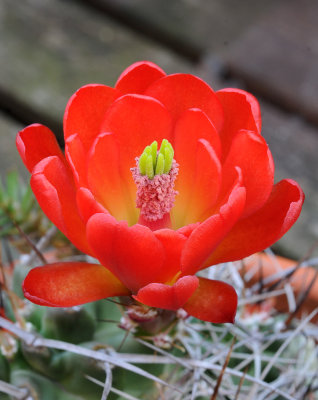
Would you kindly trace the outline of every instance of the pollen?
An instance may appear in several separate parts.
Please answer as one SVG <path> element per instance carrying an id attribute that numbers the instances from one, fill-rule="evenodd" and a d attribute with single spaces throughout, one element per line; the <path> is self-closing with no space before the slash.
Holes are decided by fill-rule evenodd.
<path id="1" fill-rule="evenodd" d="M 175 181 L 178 174 L 178 163 L 173 159 L 174 153 L 171 145 L 165 138 L 162 142 L 160 150 L 157 152 L 157 142 L 153 142 L 150 146 L 147 146 L 141 156 L 136 158 L 136 167 L 130 169 L 137 187 L 136 207 L 140 209 L 140 215 L 148 221 L 156 221 L 162 219 L 172 209 L 177 191 L 174 190 Z"/>

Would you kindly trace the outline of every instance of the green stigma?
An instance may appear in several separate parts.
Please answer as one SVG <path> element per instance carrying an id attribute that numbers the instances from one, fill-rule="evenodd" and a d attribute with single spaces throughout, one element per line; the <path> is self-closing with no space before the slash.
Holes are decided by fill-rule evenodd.
<path id="1" fill-rule="evenodd" d="M 171 169 L 174 155 L 174 151 L 172 146 L 167 139 L 163 139 L 159 151 L 158 150 L 158 144 L 156 140 L 150 145 L 145 148 L 139 159 L 139 171 L 141 175 L 147 175 L 149 179 L 153 179 L 155 175 L 160 175 L 169 173 Z"/>

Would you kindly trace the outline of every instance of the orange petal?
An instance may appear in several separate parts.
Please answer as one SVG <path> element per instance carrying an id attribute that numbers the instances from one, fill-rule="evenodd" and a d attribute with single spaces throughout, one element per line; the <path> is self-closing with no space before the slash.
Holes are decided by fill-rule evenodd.
<path id="1" fill-rule="evenodd" d="M 166 75 L 164 71 L 154 63 L 147 61 L 141 61 L 133 64 L 123 71 L 114 87 L 118 90 L 123 94 L 129 94 L 127 93 L 136 94 L 143 94 L 150 84 L 151 84 L 162 77 Z"/>
<path id="2" fill-rule="evenodd" d="M 264 206 L 254 214 L 238 222 L 205 263 L 206 266 L 223 262 L 238 260 L 269 247 L 283 236 L 291 227 L 299 217 L 304 199 L 304 195 L 300 187 L 295 181 L 289 180 L 282 180 L 273 187 L 273 190 L 268 200 Z"/>
<path id="3" fill-rule="evenodd" d="M 214 323 L 221 323 L 234 322 L 237 306 L 237 295 L 233 287 L 228 284 L 227 283 L 215 280 L 211 280 L 204 278 L 199 278 L 199 286 L 192 296 L 183 307 L 189 314 L 201 320 L 202 320 Z"/>
<path id="4" fill-rule="evenodd" d="M 198 286 L 199 279 L 195 276 L 184 276 L 177 281 L 174 285 L 170 286 L 160 283 L 151 283 L 144 287 L 139 290 L 136 296 L 133 296 L 136 300 L 148 306 L 171 310 L 177 310 L 182 307 L 193 294 Z"/>
<path id="5" fill-rule="evenodd" d="M 233 177 L 237 175 L 235 169 L 237 166 L 241 169 L 244 185 L 246 189 L 246 200 L 245 209 L 243 215 L 245 217 L 253 213 L 264 205 L 272 190 L 274 179 L 274 165 L 271 153 L 264 139 L 258 134 L 254 132 L 246 131 L 241 130 L 234 136 L 230 150 L 223 166 L 222 175 L 222 191 L 228 187 L 228 183 L 233 181 Z"/>
<path id="6" fill-rule="evenodd" d="M 76 202 L 76 194 L 74 182 L 71 173 L 57 156 L 46 158 L 36 165 L 33 171 L 30 183 L 33 191 L 42 209 L 47 216 L 70 240 L 78 248 L 86 254 L 93 254 L 87 242 L 86 237 L 85 226 L 77 211 Z"/>
<path id="7" fill-rule="evenodd" d="M 260 133 L 261 131 L 261 116 L 259 103 L 255 97 L 249 93 L 239 89 L 229 88 L 215 92 L 223 107 L 224 115 L 224 124 L 221 132 L 221 136 L 223 153 L 223 158 L 225 158 L 230 148 L 233 138 L 239 130 L 243 129 L 245 130 L 249 130 Z"/>
<path id="8" fill-rule="evenodd" d="M 74 93 L 67 104 L 64 116 L 64 131 L 65 141 L 70 136 L 77 133 L 83 144 L 85 151 L 89 150 L 91 144 L 100 132 L 100 127 L 104 117 L 105 113 L 110 105 L 120 94 L 117 90 L 107 86 L 98 84 L 90 84 L 82 87 Z"/>
<path id="9" fill-rule="evenodd" d="M 29 172 L 33 172 L 32 171 L 35 165 L 43 159 L 50 156 L 56 156 L 65 162 L 64 156 L 57 142 L 56 138 L 54 134 L 51 130 L 44 126 L 39 124 L 32 124 L 20 131 L 17 135 L 16 142 L 17 148 L 22 159 Z"/>
<path id="10" fill-rule="evenodd" d="M 76 262 L 63 262 L 38 267 L 31 270 L 28 274 L 23 283 L 23 289 L 25 297 L 34 303 L 41 305 L 55 307 L 69 307 L 98 300 L 109 297 L 127 295 L 131 294 L 113 274 L 102 265 Z"/>
<path id="11" fill-rule="evenodd" d="M 192 108 L 197 108 L 205 112 L 210 120 L 218 131 L 221 130 L 223 123 L 223 112 L 221 104 L 213 90 L 201 79 L 192 75 L 186 74 L 174 74 L 163 77 L 155 82 L 146 90 L 145 94 L 155 98 L 165 105 L 173 116 L 175 120 L 186 110 Z"/>

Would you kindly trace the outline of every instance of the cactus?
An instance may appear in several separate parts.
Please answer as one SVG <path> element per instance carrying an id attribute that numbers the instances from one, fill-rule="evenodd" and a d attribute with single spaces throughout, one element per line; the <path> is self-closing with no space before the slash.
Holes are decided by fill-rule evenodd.
<path id="1" fill-rule="evenodd" d="M 9 239 L 12 244 L 21 252 L 29 252 L 31 242 L 37 241 L 47 233 L 52 224 L 45 216 L 34 197 L 30 185 L 25 184 L 16 171 L 11 171 L 6 175 L 5 183 L 0 177 L 0 239 Z M 62 247 L 67 243 L 69 248 L 69 243 L 63 234 L 54 229 L 54 238 L 55 246 Z"/>
<path id="2" fill-rule="evenodd" d="M 20 226 L 25 233 L 35 232 L 40 236 L 43 232 L 43 215 L 33 196 L 32 191 L 29 185 L 24 185 L 19 178 L 17 171 L 13 171 L 8 173 L 6 179 L 6 184 L 0 181 L 0 237 L 13 236 L 18 236 L 19 232 L 16 226 Z"/>

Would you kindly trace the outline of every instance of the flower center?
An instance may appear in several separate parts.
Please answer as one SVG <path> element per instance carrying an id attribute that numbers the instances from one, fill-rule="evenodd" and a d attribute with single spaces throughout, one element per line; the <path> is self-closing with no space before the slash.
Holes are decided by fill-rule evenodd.
<path id="1" fill-rule="evenodd" d="M 131 169 L 134 180 L 137 186 L 137 192 L 136 205 L 140 210 L 140 216 L 138 222 L 149 227 L 154 230 L 170 226 L 170 211 L 173 206 L 175 197 L 177 193 L 174 189 L 174 183 L 178 173 L 178 165 L 174 159 L 174 151 L 171 144 L 164 138 L 158 151 L 158 143 L 155 141 L 150 145 L 146 147 L 140 157 L 136 157 L 136 167 Z"/>

